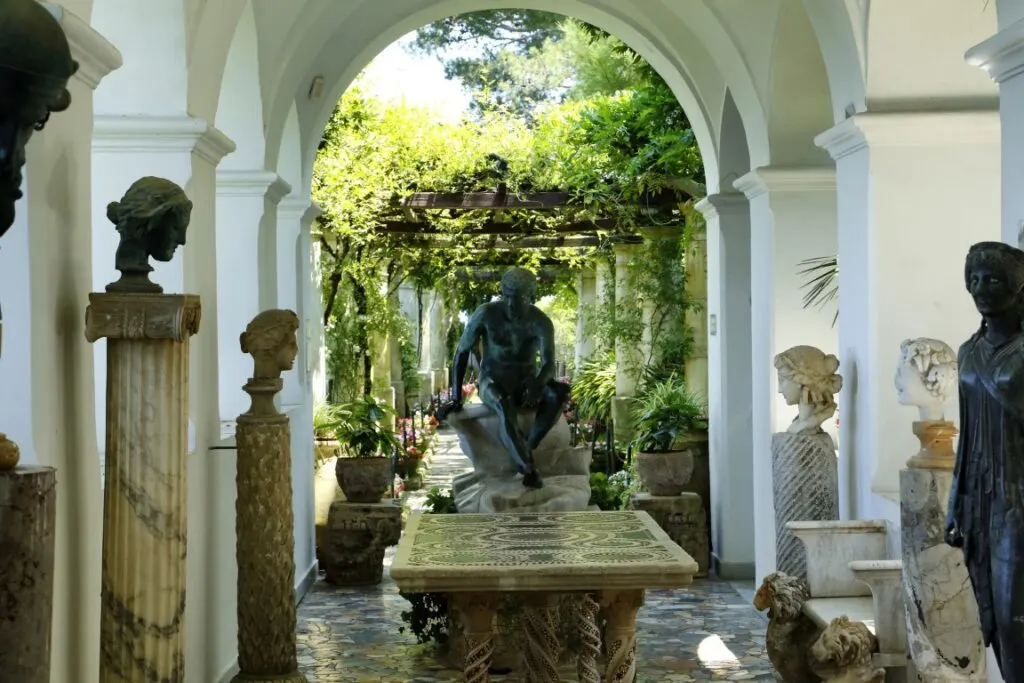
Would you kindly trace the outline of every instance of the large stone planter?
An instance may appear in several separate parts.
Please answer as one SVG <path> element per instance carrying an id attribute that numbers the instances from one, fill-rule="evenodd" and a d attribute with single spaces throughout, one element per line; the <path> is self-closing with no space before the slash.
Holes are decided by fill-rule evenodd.
<path id="1" fill-rule="evenodd" d="M 327 528 L 329 512 L 332 503 L 346 500 L 339 485 L 336 470 L 337 457 L 333 457 L 316 468 L 314 475 L 315 534 L 315 540 L 318 555 L 327 546 Z"/>
<path id="2" fill-rule="evenodd" d="M 355 503 L 379 503 L 385 492 L 390 486 L 393 480 L 390 457 L 374 457 L 372 458 L 338 458 L 336 465 L 336 472 L 337 480 L 348 502 Z"/>
<path id="3" fill-rule="evenodd" d="M 694 458 L 692 452 L 689 449 L 659 453 L 636 452 L 635 456 L 636 470 L 645 488 L 654 496 L 672 496 L 679 495 L 688 484 L 694 468 Z"/>

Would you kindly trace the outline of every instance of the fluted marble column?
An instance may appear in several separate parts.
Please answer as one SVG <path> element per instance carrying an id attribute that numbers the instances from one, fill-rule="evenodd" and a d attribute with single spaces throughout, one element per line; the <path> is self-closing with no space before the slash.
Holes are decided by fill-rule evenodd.
<path id="1" fill-rule="evenodd" d="M 198 332 L 201 305 L 198 296 L 110 292 L 91 294 L 86 316 L 86 338 L 91 342 L 107 338 L 106 446 L 102 564 L 100 683 L 145 683 L 156 680 L 178 683 L 184 680 L 184 626 L 186 559 L 187 434 L 189 383 L 189 338 Z"/>
<path id="2" fill-rule="evenodd" d="M 16 462 L 17 447 L 0 433 L 0 679 L 28 683 L 49 683 L 55 539 L 56 493 L 56 472 L 55 468 L 34 466 L 4 469 L 4 462 Z"/>
<path id="3" fill-rule="evenodd" d="M 238 567 L 238 661 L 240 670 L 232 682 L 307 683 L 297 667 L 294 538 L 289 418 L 275 409 L 274 397 L 282 388 L 281 373 L 292 369 L 298 350 L 296 335 L 300 321 L 293 311 L 276 309 L 262 312 L 251 321 L 240 338 L 241 351 L 253 355 L 255 370 L 243 389 L 251 398 L 251 408 L 237 418 L 236 440 L 237 448 L 236 550 Z"/>
<path id="4" fill-rule="evenodd" d="M 977 606 L 961 551 L 944 543 L 945 522 L 955 456 L 951 443 L 957 432 L 952 422 L 940 421 L 918 421 L 913 423 L 913 430 L 921 443 L 921 450 L 907 462 L 907 468 L 900 472 L 902 559 L 902 577 L 906 608 L 906 625 L 908 649 L 920 681 L 926 683 L 987 681 L 986 658 Z"/>

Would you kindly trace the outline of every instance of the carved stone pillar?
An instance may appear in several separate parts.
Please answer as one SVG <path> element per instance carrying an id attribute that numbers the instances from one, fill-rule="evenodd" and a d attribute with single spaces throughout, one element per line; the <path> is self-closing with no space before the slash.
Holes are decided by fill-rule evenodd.
<path id="1" fill-rule="evenodd" d="M 189 381 L 189 338 L 198 332 L 201 302 L 197 296 L 112 291 L 91 294 L 86 316 L 86 338 L 91 342 L 107 338 L 106 450 L 103 528 L 100 683 L 141 683 L 154 679 L 181 682 L 184 676 L 183 635 L 186 585 L 187 443 Z"/>
<path id="2" fill-rule="evenodd" d="M 31 466 L 4 470 L 0 464 L 0 611 L 0 678 L 21 683 L 49 683 L 55 537 L 56 495 L 55 468 Z M 0 459 L 15 461 L 17 447 L 0 433 Z"/>
<path id="3" fill-rule="evenodd" d="M 281 373 L 291 369 L 299 350 L 295 335 L 299 325 L 298 315 L 288 310 L 267 310 L 254 317 L 240 338 L 241 350 L 252 355 L 255 363 L 253 375 L 243 388 L 251 400 L 251 409 L 237 418 L 237 481 L 236 522 L 238 577 L 238 661 L 240 670 L 232 682 L 306 683 L 306 677 L 298 672 L 295 633 L 297 620 L 295 596 L 294 526 L 289 419 L 274 407 L 274 397 L 282 388 Z"/>
<path id="4" fill-rule="evenodd" d="M 644 602 L 644 590 L 630 590 L 628 591 L 603 591 L 600 597 L 600 603 L 605 612 L 607 621 L 605 627 L 604 640 L 606 651 L 606 662 L 605 683 L 635 683 L 637 670 L 636 661 L 636 620 L 637 612 Z"/>
<path id="5" fill-rule="evenodd" d="M 496 611 L 500 601 L 500 595 L 495 593 L 453 593 L 450 598 L 454 609 L 460 614 L 465 642 L 464 675 L 466 683 L 489 683 L 489 671 L 494 650 L 494 624 Z"/>

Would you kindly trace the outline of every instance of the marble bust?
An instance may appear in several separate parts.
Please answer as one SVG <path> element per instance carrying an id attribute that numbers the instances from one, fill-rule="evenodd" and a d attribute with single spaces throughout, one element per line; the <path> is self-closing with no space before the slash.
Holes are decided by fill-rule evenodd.
<path id="1" fill-rule="evenodd" d="M 292 310 L 272 309 L 260 313 L 249 323 L 246 329 L 240 336 L 241 352 L 252 355 L 254 362 L 253 381 L 280 379 L 281 373 L 292 369 L 298 352 L 298 347 L 295 334 L 299 327 L 299 321 L 297 316 Z"/>
<path id="2" fill-rule="evenodd" d="M 920 421 L 945 421 L 944 407 L 957 389 L 957 356 L 951 347 L 939 340 L 922 337 L 903 341 L 900 346 L 900 356 L 894 380 L 900 404 L 918 407 Z"/>
<path id="3" fill-rule="evenodd" d="M 115 266 L 122 278 L 106 287 L 107 292 L 161 293 L 163 288 L 149 280 L 149 274 L 154 269 L 149 264 L 149 257 L 168 263 L 179 246 L 184 246 L 193 205 L 180 187 L 172 181 L 156 177 L 144 177 L 134 182 L 120 201 L 111 202 L 107 208 L 107 217 L 116 227 L 120 240 L 115 256 Z"/>
<path id="4" fill-rule="evenodd" d="M 834 395 L 842 389 L 842 377 L 838 374 L 839 360 L 835 355 L 825 353 L 816 347 L 799 345 L 777 354 L 773 362 L 778 374 L 778 388 L 788 405 L 798 405 L 798 414 L 786 432 L 793 434 L 822 434 L 821 424 L 836 412 Z"/>

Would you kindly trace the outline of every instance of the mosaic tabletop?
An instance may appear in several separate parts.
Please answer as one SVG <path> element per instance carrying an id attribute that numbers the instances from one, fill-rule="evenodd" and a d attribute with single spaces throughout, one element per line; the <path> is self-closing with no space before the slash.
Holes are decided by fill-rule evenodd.
<path id="1" fill-rule="evenodd" d="M 410 517 L 391 568 L 391 575 L 402 590 L 413 592 L 509 591 L 559 591 L 617 589 L 672 588 L 688 585 L 698 570 L 697 563 L 668 536 L 644 510 L 595 512 L 468 514 L 416 514 Z"/>

